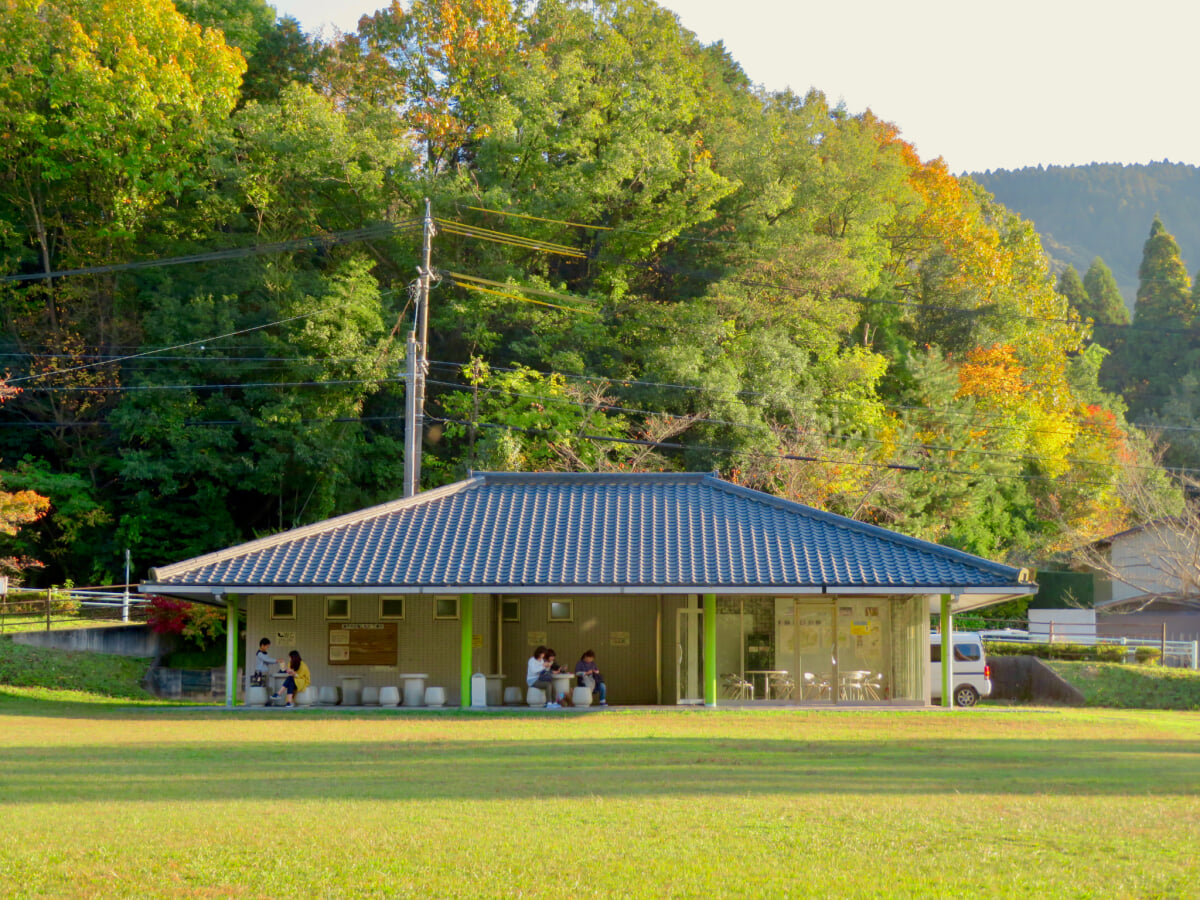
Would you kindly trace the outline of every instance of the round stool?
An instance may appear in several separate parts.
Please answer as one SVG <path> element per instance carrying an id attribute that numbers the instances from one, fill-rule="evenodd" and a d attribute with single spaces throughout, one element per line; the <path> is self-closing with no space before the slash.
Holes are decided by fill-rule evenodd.
<path id="1" fill-rule="evenodd" d="M 593 693 L 593 689 L 585 686 L 578 686 L 573 689 L 572 698 L 573 704 L 577 707 L 586 707 L 592 705 Z"/>
<path id="2" fill-rule="evenodd" d="M 398 707 L 400 702 L 400 694 L 398 686 L 386 686 L 379 689 L 379 703 L 381 707 Z"/>
<path id="3" fill-rule="evenodd" d="M 505 705 L 520 705 L 523 701 L 522 692 L 520 688 L 515 686 L 505 688 L 503 696 L 503 701 Z"/>
<path id="4" fill-rule="evenodd" d="M 258 685 L 252 685 L 248 690 L 246 696 L 246 706 L 255 707 L 266 706 L 268 694 L 266 686 Z"/>
<path id="5" fill-rule="evenodd" d="M 362 705 L 367 706 L 376 706 L 380 704 L 380 688 L 369 686 L 362 687 L 361 698 Z"/>
<path id="6" fill-rule="evenodd" d="M 318 691 L 318 701 L 320 705 L 327 706 L 337 705 L 339 698 L 339 688 L 331 686 L 321 686 Z"/>
<path id="7" fill-rule="evenodd" d="M 430 686 L 425 689 L 424 702 L 425 706 L 430 707 L 441 707 L 445 705 L 445 692 L 444 688 L 436 686 Z"/>
<path id="8" fill-rule="evenodd" d="M 294 702 L 297 707 L 310 707 L 316 705 L 317 701 L 317 691 L 311 686 L 301 691 L 294 696 Z"/>
<path id="9" fill-rule="evenodd" d="M 526 701 L 529 706 L 534 707 L 544 707 L 546 704 L 546 695 L 544 691 L 536 687 L 529 687 L 526 696 Z"/>

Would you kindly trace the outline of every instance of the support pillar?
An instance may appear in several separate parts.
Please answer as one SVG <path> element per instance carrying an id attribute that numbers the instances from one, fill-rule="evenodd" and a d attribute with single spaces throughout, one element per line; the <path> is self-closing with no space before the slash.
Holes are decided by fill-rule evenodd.
<path id="1" fill-rule="evenodd" d="M 704 698 L 705 706 L 715 707 L 717 703 L 716 598 L 715 594 L 704 594 L 703 599 L 703 610 L 702 614 L 704 634 L 703 654 L 704 674 Z"/>
<path id="2" fill-rule="evenodd" d="M 948 594 L 941 595 L 940 622 L 942 636 L 941 645 L 942 706 L 953 709 L 953 699 L 951 686 L 953 682 L 953 619 L 951 611 L 952 596 Z"/>
<path id="3" fill-rule="evenodd" d="M 461 632 L 460 663 L 460 707 L 466 709 L 470 707 L 471 679 L 473 672 L 473 594 L 460 594 L 459 609 Z"/>
<path id="4" fill-rule="evenodd" d="M 225 596 L 226 610 L 226 683 L 225 688 L 226 694 L 225 705 L 228 709 L 233 707 L 236 699 L 237 679 L 237 647 L 239 627 L 238 602 L 236 595 L 226 595 Z"/>

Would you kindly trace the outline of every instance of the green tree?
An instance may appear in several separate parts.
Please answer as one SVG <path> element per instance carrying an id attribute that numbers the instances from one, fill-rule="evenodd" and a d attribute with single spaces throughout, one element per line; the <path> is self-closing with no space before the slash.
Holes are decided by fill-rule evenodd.
<path id="1" fill-rule="evenodd" d="M 1135 309 L 1134 322 L 1141 330 L 1160 327 L 1177 328 L 1192 327 L 1196 319 L 1196 307 L 1192 299 L 1191 283 L 1175 238 L 1167 231 L 1161 219 L 1156 215 L 1143 250 L 1143 256 L 1139 271 L 1139 285 Z"/>
<path id="2" fill-rule="evenodd" d="M 1059 276 L 1056 288 L 1059 293 L 1066 297 L 1072 308 L 1085 318 L 1094 318 L 1094 313 L 1091 307 L 1090 298 L 1075 266 L 1068 265 Z"/>
<path id="3" fill-rule="evenodd" d="M 1083 284 L 1090 302 L 1091 317 L 1097 324 L 1112 325 L 1128 325 L 1130 320 L 1129 312 L 1111 270 L 1100 257 L 1096 257 L 1089 267 L 1083 278 Z"/>

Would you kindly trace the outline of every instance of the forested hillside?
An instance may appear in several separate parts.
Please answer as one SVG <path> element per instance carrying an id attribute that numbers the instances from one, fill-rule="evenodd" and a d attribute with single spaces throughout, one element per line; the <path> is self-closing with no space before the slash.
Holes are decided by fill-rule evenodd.
<path id="1" fill-rule="evenodd" d="M 115 579 L 127 546 L 138 570 L 401 495 L 404 429 L 404 341 L 410 330 L 425 199 L 435 215 L 424 487 L 447 483 L 473 469 L 714 469 L 746 485 L 976 552 L 1020 562 L 1128 523 L 1131 485 L 1167 491 L 1147 438 L 1126 424 L 1123 404 L 1097 386 L 1103 351 L 1055 285 L 1037 233 L 971 182 L 919 157 L 888 122 L 844 113 L 816 91 L 804 96 L 757 90 L 721 45 L 703 46 L 668 13 L 647 0 L 416 0 L 408 13 L 395 3 L 331 44 L 310 41 L 255 0 L 125 0 L 14 0 L 0 8 L 0 295 L 5 363 L 18 394 L 0 406 L 4 488 L 49 497 L 49 513 L 7 538 L 10 561 L 34 581 Z"/>
<path id="2" fill-rule="evenodd" d="M 1083 272 L 1100 256 L 1111 269 L 1130 309 L 1134 307 L 1142 245 L 1152 221 L 1158 214 L 1183 247 L 1184 261 L 1194 269 L 1200 265 L 1200 167 L 1165 162 L 1142 165 L 1096 164 L 1065 167 L 1058 166 L 990 171 L 971 175 L 1008 208 L 1033 222 L 1052 257 Z"/>

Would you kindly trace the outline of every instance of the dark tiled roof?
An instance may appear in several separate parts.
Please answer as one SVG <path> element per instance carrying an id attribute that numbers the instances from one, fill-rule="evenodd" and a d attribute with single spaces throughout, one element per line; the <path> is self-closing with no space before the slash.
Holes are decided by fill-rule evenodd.
<path id="1" fill-rule="evenodd" d="M 155 570 L 150 577 L 160 588 L 223 587 L 434 589 L 556 589 L 599 592 L 606 588 L 677 592 L 700 586 L 717 590 L 811 588 L 879 588 L 890 592 L 931 587 L 1028 590 L 1024 571 L 747 489 L 704 474 L 587 475 L 556 473 L 486 473 L 449 486 Z"/>

